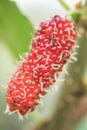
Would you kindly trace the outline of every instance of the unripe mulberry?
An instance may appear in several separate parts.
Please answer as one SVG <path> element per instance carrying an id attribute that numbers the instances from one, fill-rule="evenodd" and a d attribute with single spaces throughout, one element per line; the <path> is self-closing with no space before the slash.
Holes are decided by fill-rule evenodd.
<path id="1" fill-rule="evenodd" d="M 21 66 L 18 67 L 18 69 L 12 78 L 8 85 L 8 89 L 6 95 L 6 100 L 7 104 L 9 107 L 9 111 L 12 112 L 17 112 L 21 114 L 21 115 L 25 115 L 28 111 L 33 111 L 38 104 L 41 99 L 41 96 L 44 96 L 46 93 L 45 89 L 46 90 L 47 89 L 56 82 L 55 74 L 57 78 L 58 76 L 59 78 L 59 73 L 62 72 L 63 67 L 71 56 L 71 52 L 72 47 L 75 43 L 76 35 L 77 37 L 76 28 L 73 22 L 72 21 L 65 18 L 61 18 L 60 16 L 54 16 L 53 18 L 44 22 L 41 22 L 41 23 L 37 31 L 36 32 L 34 39 L 32 43 L 32 47 L 30 52 L 26 58 L 23 62 Z"/>

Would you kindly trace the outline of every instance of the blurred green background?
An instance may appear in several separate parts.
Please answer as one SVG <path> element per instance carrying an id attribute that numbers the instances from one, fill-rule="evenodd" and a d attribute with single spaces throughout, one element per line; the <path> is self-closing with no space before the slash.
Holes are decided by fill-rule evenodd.
<path id="1" fill-rule="evenodd" d="M 44 120 L 47 121 L 51 118 L 55 109 L 56 103 L 56 98 L 58 97 L 59 93 L 59 91 L 56 92 L 52 94 L 52 93 L 47 94 L 45 98 L 44 99 L 44 106 L 39 106 L 34 112 L 29 114 L 28 116 L 28 120 L 27 118 L 24 118 L 23 122 L 19 121 L 18 117 L 16 114 L 10 115 L 4 114 L 4 113 L 6 106 L 5 97 L 5 93 L 6 89 L 5 88 L 7 85 L 12 75 L 15 71 L 17 67 L 17 62 L 20 58 L 19 57 L 20 54 L 25 54 L 23 53 L 29 52 L 29 45 L 31 44 L 32 38 L 34 34 L 35 30 L 34 26 L 30 20 L 22 14 L 21 13 L 15 3 L 8 0 L 0 0 L 0 130 L 35 130 L 35 126 L 41 126 Z M 87 116 L 85 115 L 78 125 L 77 125 L 75 130 L 87 130 Z M 51 104 L 55 103 L 54 104 L 54 105 Z M 60 85 L 61 87 L 61 82 Z"/>

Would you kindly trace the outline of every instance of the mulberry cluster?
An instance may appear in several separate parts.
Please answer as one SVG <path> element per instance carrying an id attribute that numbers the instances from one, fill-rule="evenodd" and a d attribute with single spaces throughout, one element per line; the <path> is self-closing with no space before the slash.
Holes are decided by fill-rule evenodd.
<path id="1" fill-rule="evenodd" d="M 46 89 L 47 89 L 56 82 L 56 78 L 54 77 L 59 77 L 59 73 L 62 72 L 63 67 L 70 58 L 71 56 L 71 50 L 74 44 L 75 44 L 75 40 L 77 36 L 76 28 L 74 24 L 71 20 L 58 16 L 54 16 L 53 18 L 44 22 L 41 22 L 39 27 L 35 35 L 34 39 L 32 43 L 32 47 L 30 52 L 26 58 L 23 62 L 21 66 L 18 67 L 18 69 L 11 79 L 8 85 L 8 89 L 6 93 L 6 100 L 7 104 L 9 107 L 9 111 L 12 112 L 16 112 L 20 114 L 20 115 L 24 115 L 29 111 L 33 111 L 35 108 L 39 103 L 41 99 L 46 93 Z"/>

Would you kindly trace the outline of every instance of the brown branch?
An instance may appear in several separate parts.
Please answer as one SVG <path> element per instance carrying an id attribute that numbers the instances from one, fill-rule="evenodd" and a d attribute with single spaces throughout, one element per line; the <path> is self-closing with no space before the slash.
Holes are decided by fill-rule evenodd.
<path id="1" fill-rule="evenodd" d="M 78 62 L 75 63 L 70 66 L 69 69 L 70 76 L 68 76 L 62 87 L 60 91 L 60 95 L 57 100 L 56 103 L 57 101 L 56 109 L 52 119 L 49 121 L 44 121 L 43 125 L 39 128 L 36 130 L 54 130 L 52 129 L 59 130 L 73 130 L 77 124 L 87 112 L 87 97 L 85 88 L 87 87 L 83 82 L 83 77 L 86 65 L 87 65 L 87 59 L 86 61 L 87 53 L 87 33 L 86 35 L 87 27 L 87 22 L 83 22 L 83 20 L 83 18 L 86 19 L 85 15 L 86 16 L 87 16 L 86 13 L 87 11 L 85 11 L 85 13 L 83 17 L 81 17 L 82 19 L 82 20 L 79 21 L 80 29 L 80 33 L 81 31 L 83 35 L 79 41 L 78 41 L 80 45 L 79 53 L 78 58 Z M 85 31 L 82 31 L 83 30 Z"/>
<path id="2" fill-rule="evenodd" d="M 37 130 L 54 130 L 52 129 L 59 130 L 73 130 L 73 129 L 79 121 L 84 115 L 87 111 L 87 98 L 84 83 L 83 85 L 82 79 L 84 72 L 85 67 L 87 63 L 86 56 L 87 58 L 87 49 L 86 51 L 87 45 L 87 38 L 85 34 L 84 34 L 85 36 L 81 38 L 79 42 L 80 42 L 80 46 L 78 58 L 78 62 L 75 63 L 69 67 L 70 76 L 68 76 L 63 86 L 62 85 L 61 93 L 57 101 L 58 102 L 57 105 L 55 113 L 51 121 L 47 122 L 46 121 L 40 129 Z"/>

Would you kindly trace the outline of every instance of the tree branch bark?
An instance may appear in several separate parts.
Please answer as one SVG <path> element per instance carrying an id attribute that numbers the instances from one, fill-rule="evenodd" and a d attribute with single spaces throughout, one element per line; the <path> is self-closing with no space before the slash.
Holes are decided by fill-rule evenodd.
<path id="1" fill-rule="evenodd" d="M 87 65 L 87 33 L 87 28 L 84 28 L 87 27 L 87 21 L 85 26 L 82 25 L 85 23 L 80 24 L 82 23 L 78 24 L 83 27 L 80 28 L 80 29 L 82 28 L 84 33 L 78 42 L 80 44 L 80 48 L 78 52 L 78 62 L 75 63 L 69 66 L 69 76 L 67 76 L 66 80 L 63 85 L 60 91 L 60 95 L 57 100 L 57 104 L 55 112 L 52 119 L 48 122 L 47 121 L 43 123 L 43 125 L 37 130 L 54 130 L 52 129 L 59 130 L 74 130 L 74 129 L 76 125 L 82 118 L 87 112 L 87 93 L 85 88 L 87 88 L 84 83 L 83 81 L 83 77 L 86 65 Z M 86 10 L 84 16 L 87 17 Z M 87 7 L 87 4 L 86 5 Z"/>

